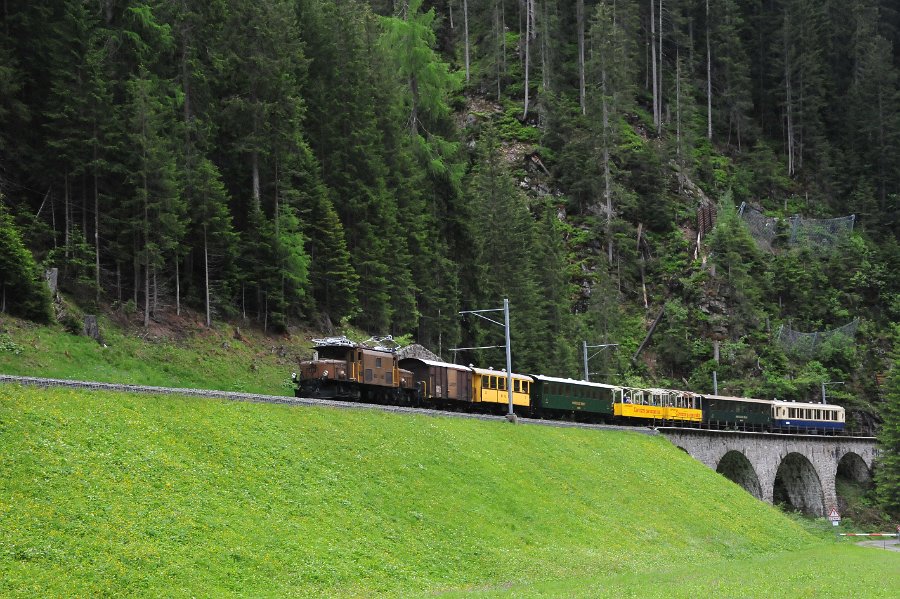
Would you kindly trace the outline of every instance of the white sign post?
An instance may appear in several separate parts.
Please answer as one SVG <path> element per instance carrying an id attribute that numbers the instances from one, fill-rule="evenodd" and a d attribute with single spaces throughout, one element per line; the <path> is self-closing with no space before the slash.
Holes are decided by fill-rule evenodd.
<path id="1" fill-rule="evenodd" d="M 838 526 L 841 520 L 841 517 L 836 508 L 832 507 L 829 515 L 829 519 L 831 520 L 833 526 Z"/>

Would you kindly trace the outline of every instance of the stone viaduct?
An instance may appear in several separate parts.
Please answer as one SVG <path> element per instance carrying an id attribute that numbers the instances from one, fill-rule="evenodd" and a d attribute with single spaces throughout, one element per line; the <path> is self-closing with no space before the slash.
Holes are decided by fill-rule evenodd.
<path id="1" fill-rule="evenodd" d="M 862 486 L 871 485 L 872 469 L 877 453 L 875 438 L 761 433 L 673 428 L 658 428 L 659 433 L 693 457 L 741 486 L 756 497 L 769 503 L 786 502 L 806 513 L 818 516 L 827 515 L 833 507 L 842 508 L 836 485 L 841 478 Z"/>

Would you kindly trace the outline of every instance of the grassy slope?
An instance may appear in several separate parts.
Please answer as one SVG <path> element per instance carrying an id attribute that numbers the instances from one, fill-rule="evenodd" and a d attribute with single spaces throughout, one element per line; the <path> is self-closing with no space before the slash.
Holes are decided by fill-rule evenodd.
<path id="1" fill-rule="evenodd" d="M 837 598 L 896 597 L 900 588 L 900 555 L 878 549 L 862 548 L 851 545 L 824 545 L 788 554 L 781 553 L 738 560 L 714 560 L 688 566 L 679 566 L 653 571 L 607 577 L 590 576 L 585 578 L 515 586 L 504 589 L 481 591 L 464 595 L 489 596 L 593 598 L 692 599 L 711 597 L 784 599 L 833 597 Z"/>
<path id="2" fill-rule="evenodd" d="M 291 370 L 296 369 L 297 355 L 310 346 L 302 340 L 263 336 L 252 330 L 242 331 L 243 340 L 234 339 L 234 328 L 223 324 L 209 330 L 187 320 L 177 332 L 183 337 L 179 342 L 172 339 L 171 331 L 163 331 L 169 335 L 154 335 L 137 328 L 129 333 L 105 319 L 101 319 L 101 332 L 107 346 L 103 347 L 90 338 L 67 333 L 61 326 L 43 327 L 3 315 L 0 319 L 0 372 L 6 374 L 164 386 L 193 387 L 287 395 L 293 394 L 289 382 Z"/>
<path id="3" fill-rule="evenodd" d="M 136 593 L 157 596 L 408 594 L 444 590 L 617 577 L 665 572 L 674 564 L 696 564 L 721 559 L 763 559 L 774 553 L 823 546 L 821 540 L 660 439 L 633 434 L 508 425 L 501 423 L 159 397 L 32 390 L 0 385 L 0 595 L 62 596 Z M 548 588 L 550 594 L 578 592 L 579 585 Z"/>

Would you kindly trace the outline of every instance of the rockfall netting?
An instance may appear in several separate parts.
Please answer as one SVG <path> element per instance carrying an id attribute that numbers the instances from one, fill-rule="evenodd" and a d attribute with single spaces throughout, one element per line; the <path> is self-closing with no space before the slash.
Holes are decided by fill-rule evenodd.
<path id="1" fill-rule="evenodd" d="M 784 347 L 786 352 L 802 357 L 811 358 L 815 356 L 824 343 L 838 336 L 843 336 L 852 343 L 859 324 L 858 318 L 845 325 L 831 330 L 806 333 L 794 330 L 786 325 L 781 325 L 776 336 L 777 341 Z"/>
<path id="2" fill-rule="evenodd" d="M 742 202 L 739 214 L 760 247 L 771 251 L 777 235 L 782 235 L 788 244 L 794 245 L 804 243 L 808 243 L 820 246 L 831 246 L 852 233 L 855 221 L 855 215 L 830 219 L 818 219 L 804 218 L 798 215 L 783 219 L 767 216 L 757 208 Z"/>

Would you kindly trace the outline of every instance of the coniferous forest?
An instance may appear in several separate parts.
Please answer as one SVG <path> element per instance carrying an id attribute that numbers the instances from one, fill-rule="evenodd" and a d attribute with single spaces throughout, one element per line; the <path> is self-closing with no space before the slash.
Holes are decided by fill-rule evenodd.
<path id="1" fill-rule="evenodd" d="M 295 326 L 328 332 L 350 324 L 372 333 L 405 335 L 450 359 L 449 347 L 502 344 L 502 331 L 458 312 L 510 305 L 514 370 L 581 377 L 583 345 L 619 344 L 592 354 L 593 380 L 656 384 L 711 392 L 714 371 L 720 393 L 817 402 L 827 381 L 829 401 L 845 405 L 854 427 L 880 432 L 887 451 L 881 476 L 900 481 L 900 375 L 895 361 L 900 344 L 900 9 L 890 0 L 291 0 L 45 1 L 4 0 L 0 9 L 0 277 L 3 311 L 41 322 L 53 319 L 53 306 L 37 273 L 58 267 L 60 289 L 86 309 L 123 311 L 144 323 L 189 309 L 209 322 L 241 319 L 276 334 Z M 458 359 L 502 367 L 501 349 L 462 354 Z M 882 486 L 886 504 L 900 509 L 900 484 Z"/>

